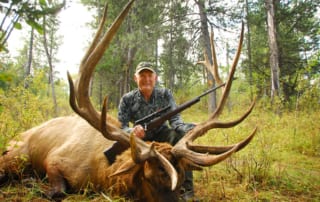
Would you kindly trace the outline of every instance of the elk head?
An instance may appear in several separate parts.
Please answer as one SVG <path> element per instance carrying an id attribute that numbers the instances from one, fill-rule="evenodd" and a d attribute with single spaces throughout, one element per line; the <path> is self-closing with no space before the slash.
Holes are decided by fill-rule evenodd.
<path id="1" fill-rule="evenodd" d="M 89 98 L 89 84 L 95 67 L 104 53 L 113 37 L 123 21 L 134 1 L 130 0 L 120 14 L 109 28 L 107 32 L 102 34 L 106 16 L 106 8 L 103 17 L 93 41 L 83 59 L 79 68 L 78 78 L 74 84 L 70 75 L 68 73 L 68 79 L 70 86 L 70 105 L 75 112 L 83 118 L 102 134 L 105 138 L 120 142 L 131 147 L 131 156 L 133 161 L 137 164 L 147 163 L 156 159 L 161 165 L 169 177 L 170 190 L 175 190 L 179 185 L 183 177 L 176 168 L 176 162 L 183 162 L 184 168 L 193 169 L 199 169 L 203 166 L 209 166 L 218 163 L 228 157 L 234 152 L 238 151 L 247 145 L 251 140 L 256 130 L 247 138 L 237 144 L 223 147 L 205 146 L 191 144 L 195 139 L 203 135 L 209 130 L 215 128 L 228 128 L 236 125 L 245 119 L 252 110 L 253 106 L 241 117 L 236 121 L 225 123 L 217 120 L 222 111 L 224 105 L 229 93 L 232 84 L 232 80 L 240 53 L 243 37 L 243 28 L 240 39 L 241 38 L 235 60 L 230 71 L 229 77 L 224 89 L 223 95 L 216 111 L 212 114 L 208 120 L 198 125 L 192 130 L 187 133 L 184 138 L 179 141 L 174 147 L 168 147 L 169 149 L 164 152 L 158 149 L 157 143 L 153 143 L 149 144 L 131 134 L 126 133 L 112 123 L 111 118 L 107 117 L 107 98 L 105 98 L 103 107 L 101 113 L 95 110 Z M 123 166 L 111 175 L 114 176 L 124 173 L 133 167 L 128 166 Z"/>

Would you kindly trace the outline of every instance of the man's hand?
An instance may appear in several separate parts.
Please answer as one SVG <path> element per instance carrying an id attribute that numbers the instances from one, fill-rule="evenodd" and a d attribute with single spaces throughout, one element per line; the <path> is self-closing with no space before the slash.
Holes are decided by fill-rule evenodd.
<path id="1" fill-rule="evenodd" d="M 133 129 L 133 131 L 132 131 L 135 135 L 136 137 L 141 138 L 141 139 L 145 137 L 145 133 L 144 128 L 140 125 L 136 125 Z"/>

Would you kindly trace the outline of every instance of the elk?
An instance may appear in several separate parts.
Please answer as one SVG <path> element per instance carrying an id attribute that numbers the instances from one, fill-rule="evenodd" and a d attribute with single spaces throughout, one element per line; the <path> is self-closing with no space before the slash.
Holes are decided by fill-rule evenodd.
<path id="1" fill-rule="evenodd" d="M 179 189 L 183 181 L 186 170 L 200 170 L 204 167 L 211 166 L 222 161 L 243 148 L 251 141 L 255 134 L 257 128 L 253 130 L 252 134 L 240 142 L 227 146 L 207 146 L 199 145 L 192 142 L 210 130 L 216 128 L 230 128 L 242 122 L 253 110 L 254 102 L 249 108 L 239 119 L 227 122 L 219 121 L 218 117 L 221 113 L 231 88 L 233 77 L 240 54 L 243 37 L 243 26 L 241 33 L 238 49 L 218 106 L 215 112 L 205 121 L 200 123 L 183 137 L 177 144 L 173 146 L 166 143 L 146 142 L 121 130 L 118 121 L 107 114 L 107 97 L 100 112 L 94 109 L 89 96 L 89 83 L 96 66 L 122 22 L 128 13 L 134 1 L 130 0 L 106 32 L 103 34 L 103 28 L 107 12 L 106 7 L 97 32 L 89 48 L 81 62 L 77 79 L 75 83 L 68 73 L 68 79 L 70 86 L 70 105 L 76 114 L 50 120 L 21 134 L 17 140 L 12 140 L 8 146 L 6 151 L 0 158 L 0 179 L 4 179 L 8 176 L 18 174 L 22 170 L 31 170 L 39 176 L 47 176 L 50 188 L 46 193 L 49 198 L 57 199 L 67 192 L 76 192 L 89 187 L 96 191 L 103 192 L 115 196 L 123 196 L 138 201 L 179 201 Z M 103 151 L 115 141 L 118 141 L 128 146 L 128 150 L 118 155 L 116 160 L 111 166 L 105 157 Z M 213 39 L 210 43 L 213 47 Z"/>

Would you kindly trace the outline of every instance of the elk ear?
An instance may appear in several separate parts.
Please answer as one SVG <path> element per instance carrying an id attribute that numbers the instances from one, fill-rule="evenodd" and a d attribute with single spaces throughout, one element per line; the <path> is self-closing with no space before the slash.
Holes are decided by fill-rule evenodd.
<path id="1" fill-rule="evenodd" d="M 113 174 L 109 175 L 109 177 L 114 177 L 119 175 L 124 174 L 130 171 L 132 170 L 130 169 L 132 169 L 138 164 L 136 164 L 130 159 L 125 162 L 123 163 L 122 164 Z"/>
<path id="2" fill-rule="evenodd" d="M 184 169 L 187 170 L 196 170 L 200 171 L 203 170 L 203 167 L 199 166 L 201 165 L 196 164 L 188 159 L 187 158 L 183 158 L 181 162 L 182 164 Z"/>

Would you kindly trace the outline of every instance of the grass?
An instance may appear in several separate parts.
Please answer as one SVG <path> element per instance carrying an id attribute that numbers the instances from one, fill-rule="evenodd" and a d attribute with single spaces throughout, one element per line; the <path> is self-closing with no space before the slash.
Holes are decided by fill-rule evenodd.
<path id="1" fill-rule="evenodd" d="M 194 179 L 196 196 L 203 201 L 316 201 L 320 201 L 320 134 L 319 111 L 299 112 L 295 111 L 291 112 L 284 112 L 279 116 L 260 106 L 257 106 L 247 120 L 232 129 L 215 129 L 197 140 L 198 143 L 209 145 L 223 145 L 235 143 L 250 134 L 257 125 L 258 131 L 254 139 L 248 146 L 225 161 L 216 165 L 206 168 L 202 171 L 194 171 Z M 0 196 L 0 201 L 49 201 L 41 195 L 41 188 L 47 184 L 35 180 L 30 182 L 14 183 L 1 187 Z M 63 201 L 109 201 L 108 197 L 98 193 L 91 193 L 87 192 L 85 193 L 68 195 Z M 187 122 L 200 122 L 206 119 L 207 115 L 196 106 L 182 113 L 183 118 Z M 224 120 L 231 120 L 241 115 L 247 105 L 242 106 L 234 106 L 230 113 L 227 109 L 221 119 Z M 121 201 L 120 198 L 114 201 Z M 197 120 L 194 119 L 196 114 Z"/>
<path id="2" fill-rule="evenodd" d="M 247 120 L 232 129 L 216 129 L 209 132 L 206 136 L 199 139 L 198 142 L 207 145 L 212 142 L 218 145 L 225 145 L 237 142 L 241 139 L 250 134 L 254 127 L 258 126 L 258 132 L 252 142 L 244 149 L 225 161 L 221 163 L 205 169 L 201 172 L 195 172 L 196 195 L 201 197 L 203 201 L 320 201 L 320 136 L 319 111 L 299 112 L 284 112 L 279 116 L 261 107 L 257 106 Z M 226 111 L 221 120 L 230 120 L 239 116 L 245 110 L 246 106 L 236 106 L 232 112 Z M 194 114 L 200 114 L 194 111 L 183 115 L 187 121 L 194 120 Z"/>

